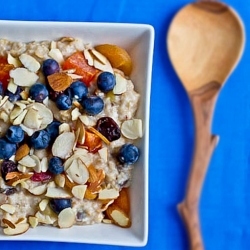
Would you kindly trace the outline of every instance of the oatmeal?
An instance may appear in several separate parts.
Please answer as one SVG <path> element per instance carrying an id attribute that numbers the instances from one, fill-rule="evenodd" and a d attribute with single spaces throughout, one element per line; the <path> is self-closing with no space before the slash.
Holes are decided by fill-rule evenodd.
<path id="1" fill-rule="evenodd" d="M 122 227 L 130 227 L 129 202 L 128 189 L 132 180 L 133 166 L 139 156 L 139 149 L 134 145 L 134 141 L 142 136 L 142 121 L 135 117 L 140 96 L 134 89 L 134 85 L 127 74 L 127 69 L 131 68 L 130 58 L 126 51 L 114 45 L 101 45 L 101 54 L 98 50 L 99 46 L 95 47 L 85 43 L 80 39 L 66 37 L 56 41 L 47 41 L 26 43 L 10 41 L 4 39 L 0 40 L 0 170 L 0 216 L 3 233 L 7 235 L 15 235 L 23 233 L 33 227 L 44 225 L 66 228 L 76 225 L 89 225 L 97 223 L 112 223 Z M 120 62 L 122 53 L 127 56 Z M 114 53 L 109 51 L 117 51 L 117 58 Z"/>

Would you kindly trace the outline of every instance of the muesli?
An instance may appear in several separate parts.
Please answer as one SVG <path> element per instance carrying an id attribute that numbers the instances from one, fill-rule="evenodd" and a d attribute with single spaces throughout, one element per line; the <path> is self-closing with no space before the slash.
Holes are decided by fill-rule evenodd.
<path id="1" fill-rule="evenodd" d="M 128 78 L 132 68 L 131 58 L 125 50 L 115 45 L 107 44 L 92 46 L 77 38 L 65 37 L 55 41 L 46 41 L 25 43 L 0 39 L 0 183 L 0 216 L 3 233 L 7 235 L 15 235 L 25 233 L 28 229 L 41 225 L 48 225 L 63 228 L 68 228 L 74 225 L 88 225 L 98 223 L 113 223 L 122 227 L 127 227 L 131 226 L 129 196 L 128 189 L 132 180 L 133 164 L 139 159 L 139 151 L 134 142 L 142 136 L 142 120 L 135 117 L 140 95 L 135 91 L 133 82 Z"/>

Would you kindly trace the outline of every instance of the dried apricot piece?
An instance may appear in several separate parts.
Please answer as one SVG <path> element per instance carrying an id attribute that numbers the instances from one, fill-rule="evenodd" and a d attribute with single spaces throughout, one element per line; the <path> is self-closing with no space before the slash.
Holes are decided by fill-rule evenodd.
<path id="1" fill-rule="evenodd" d="M 116 45 L 110 44 L 101 44 L 103 45 L 99 45 L 95 46 L 95 50 L 96 50 L 107 58 L 110 62 L 113 68 L 116 68 L 124 72 L 124 74 L 128 76 L 131 74 L 132 68 L 132 61 L 130 56 L 126 50 Z"/>
<path id="2" fill-rule="evenodd" d="M 82 76 L 82 79 L 81 79 L 88 87 L 94 76 L 100 71 L 95 68 L 91 66 L 88 65 L 88 63 L 83 54 L 81 51 L 78 51 L 74 53 L 66 59 L 62 66 L 63 70 L 75 69 L 74 74 L 76 74 Z"/>
<path id="3" fill-rule="evenodd" d="M 3 85 L 3 89 L 5 90 L 7 88 L 8 82 L 10 78 L 9 74 L 10 70 L 11 70 L 15 67 L 13 65 L 9 64 L 8 63 L 7 58 L 5 57 L 0 57 L 0 81 L 1 81 Z"/>
<path id="4" fill-rule="evenodd" d="M 102 140 L 95 134 L 91 132 L 86 130 L 85 133 L 85 141 L 83 145 L 84 146 L 86 146 L 89 152 L 94 153 L 96 153 L 102 146 Z"/>

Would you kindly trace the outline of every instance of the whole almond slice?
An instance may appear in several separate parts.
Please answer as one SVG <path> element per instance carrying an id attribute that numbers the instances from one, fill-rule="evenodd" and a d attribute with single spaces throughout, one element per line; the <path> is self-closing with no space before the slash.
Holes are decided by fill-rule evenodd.
<path id="1" fill-rule="evenodd" d="M 19 86 L 26 87 L 31 87 L 38 79 L 39 78 L 38 75 L 33 72 L 32 72 L 25 68 L 17 68 L 10 71 L 10 77 L 14 79 L 14 83 Z"/>
<path id="2" fill-rule="evenodd" d="M 27 113 L 23 121 L 23 124 L 27 127 L 33 129 L 39 129 L 42 123 L 42 118 L 37 110 L 32 108 L 29 108 Z"/>
<path id="3" fill-rule="evenodd" d="M 58 216 L 58 226 L 61 228 L 69 228 L 73 226 L 75 222 L 75 214 L 72 208 L 68 207 L 70 208 L 66 208 L 61 211 Z"/>
<path id="4" fill-rule="evenodd" d="M 121 74 L 115 73 L 116 84 L 115 85 L 113 89 L 113 93 L 116 95 L 119 95 L 125 93 L 127 90 L 127 79 L 122 76 Z"/>
<path id="5" fill-rule="evenodd" d="M 89 178 L 89 174 L 88 170 L 86 166 L 81 160 L 82 159 L 78 158 L 74 160 L 73 160 L 72 164 L 69 167 L 66 171 L 66 172 L 73 181 L 79 184 L 85 184 Z"/>
<path id="6" fill-rule="evenodd" d="M 23 223 L 19 224 L 15 225 L 15 226 L 14 230 L 13 228 L 9 227 L 3 229 L 4 234 L 7 235 L 11 236 L 18 235 L 22 234 L 28 231 L 29 227 L 29 224 L 27 223 Z"/>
<path id="7" fill-rule="evenodd" d="M 140 119 L 131 119 L 123 122 L 121 126 L 121 131 L 123 135 L 124 136 L 129 139 L 134 139 L 141 138 L 142 136 L 142 120 Z"/>
<path id="8" fill-rule="evenodd" d="M 72 155 L 75 141 L 75 134 L 72 132 L 66 132 L 61 134 L 56 138 L 56 139 L 52 146 L 52 152 L 53 156 L 56 156 L 62 159 L 65 159 Z"/>
<path id="9" fill-rule="evenodd" d="M 20 55 L 19 58 L 21 62 L 25 67 L 26 68 L 32 72 L 36 72 L 38 71 L 40 67 L 40 63 L 33 57 L 25 53 L 24 53 Z"/>
<path id="10" fill-rule="evenodd" d="M 0 207 L 2 210 L 10 214 L 14 214 L 16 210 L 15 206 L 14 206 L 10 204 L 2 204 Z"/>

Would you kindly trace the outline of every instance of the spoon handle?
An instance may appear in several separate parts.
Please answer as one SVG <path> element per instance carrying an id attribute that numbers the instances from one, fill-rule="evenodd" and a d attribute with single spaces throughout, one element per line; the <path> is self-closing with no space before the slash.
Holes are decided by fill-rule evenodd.
<path id="1" fill-rule="evenodd" d="M 195 122 L 195 147 L 192 165 L 189 177 L 185 196 L 183 201 L 178 205 L 178 209 L 189 235 L 191 250 L 202 250 L 204 249 L 200 227 L 199 216 L 199 202 L 203 184 L 209 163 L 213 152 L 217 144 L 219 137 L 210 133 L 215 104 L 222 84 L 215 82 L 211 82 L 198 89 L 189 92 L 189 96 L 193 110 Z"/>

